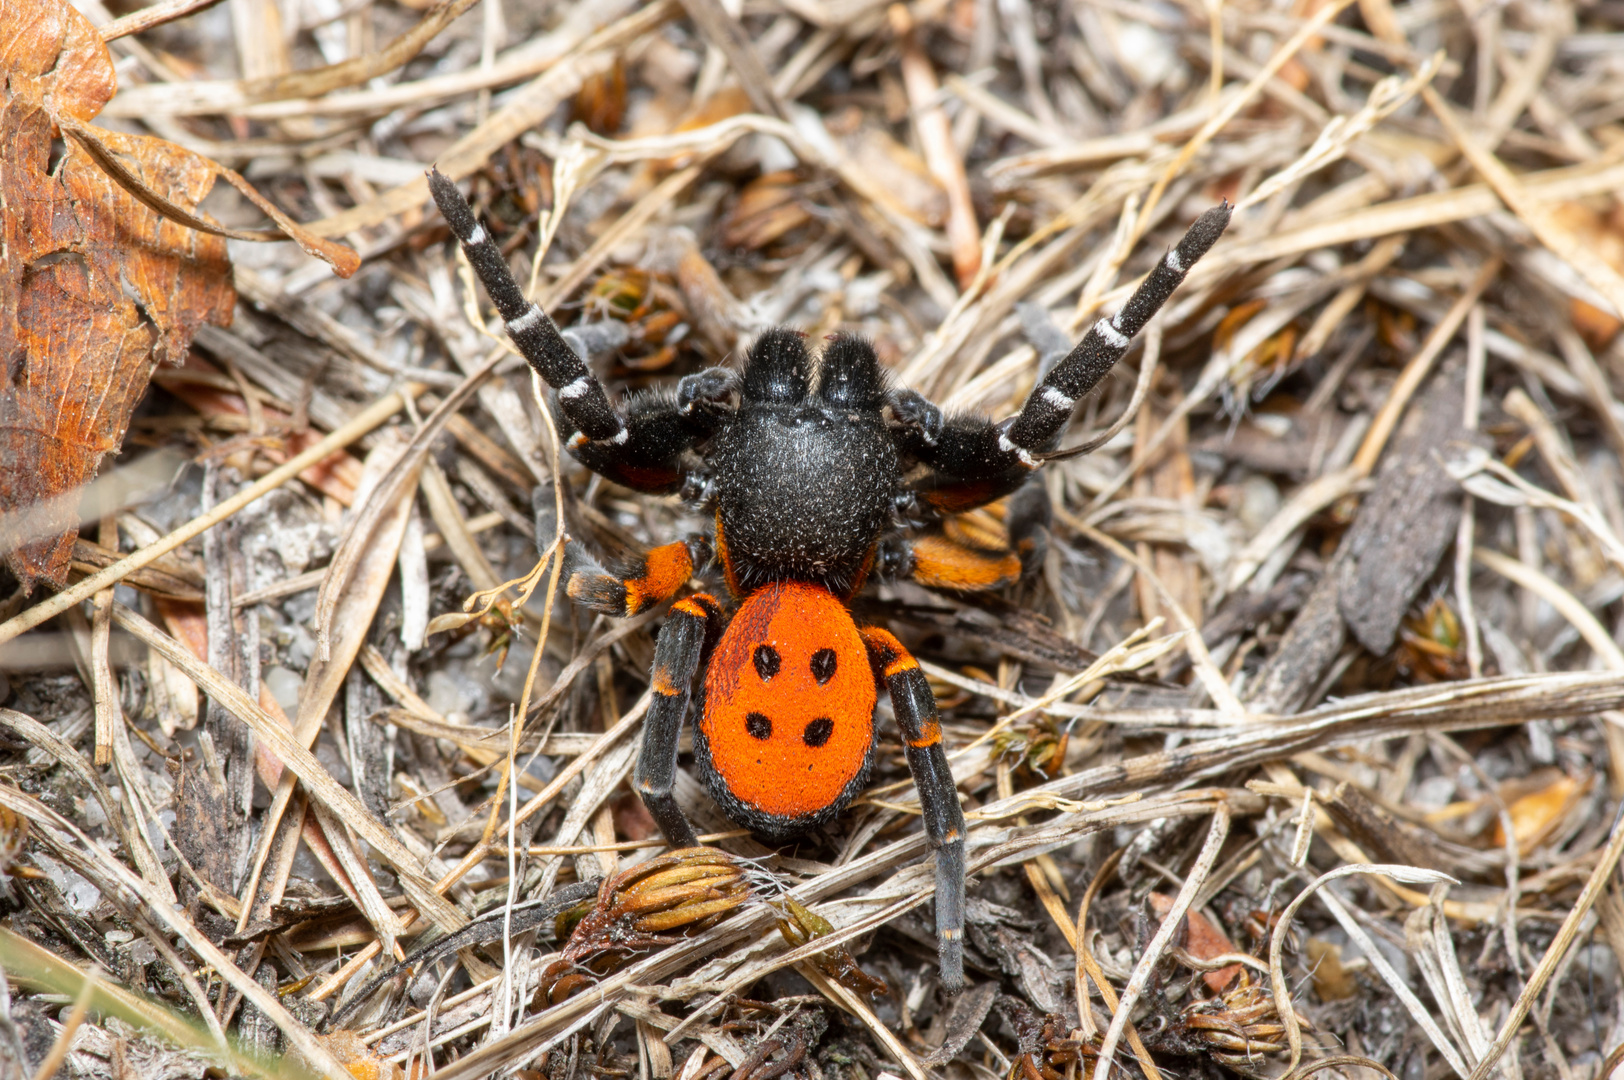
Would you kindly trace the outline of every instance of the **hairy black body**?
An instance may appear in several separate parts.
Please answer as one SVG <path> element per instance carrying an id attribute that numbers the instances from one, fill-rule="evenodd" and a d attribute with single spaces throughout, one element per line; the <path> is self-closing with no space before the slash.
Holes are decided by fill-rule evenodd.
<path id="1" fill-rule="evenodd" d="M 762 337 L 752 352 L 744 390 L 746 404 L 719 429 L 706 455 L 713 479 L 718 532 L 730 553 L 734 592 L 747 592 L 775 580 L 815 581 L 839 596 L 850 596 L 865 578 L 875 543 L 891 523 L 891 510 L 903 482 L 898 451 L 883 419 L 880 371 L 873 353 L 863 342 L 843 337 L 824 354 L 817 393 L 808 393 L 809 357 L 800 336 L 777 329 Z M 775 400 L 751 403 L 752 374 L 767 369 L 777 375 Z M 875 387 L 872 400 L 846 400 L 854 383 Z"/>
<path id="2" fill-rule="evenodd" d="M 715 558 L 732 601 L 697 592 L 674 603 L 656 641 L 648 716 L 635 782 L 652 816 L 673 847 L 694 846 L 696 836 L 673 796 L 681 727 L 695 704 L 695 766 L 717 802 L 735 819 L 776 843 L 829 820 L 864 788 L 875 755 L 873 720 L 877 692 L 888 693 L 937 861 L 936 912 L 943 983 L 951 992 L 961 986 L 966 829 L 928 681 L 909 651 L 882 626 L 857 627 L 847 606 L 876 570 L 945 591 L 983 591 L 1012 584 L 1040 560 L 1049 516 L 1042 485 L 1026 483 L 1054 451 L 1078 401 L 1095 387 L 1228 224 L 1228 206 L 1208 211 L 1157 265 L 1118 314 L 1099 320 L 1035 388 L 1018 415 L 1000 424 L 975 416 L 950 417 L 914 391 L 890 388 L 872 348 L 859 338 L 836 334 L 815 360 L 800 333 L 771 329 L 757 338 L 740 373 L 717 367 L 681 379 L 674 395 L 636 396 L 617 411 L 585 362 L 571 351 L 547 315 L 524 298 L 500 253 L 452 182 L 431 171 L 432 193 L 524 356 L 555 392 L 574 456 L 594 472 L 640 492 L 686 495 L 713 513 L 714 531 L 650 549 L 633 566 L 606 570 L 576 541 L 565 546 L 568 595 L 593 610 L 627 617 L 676 595 Z M 1005 519 L 1010 547 L 988 551 L 949 538 L 940 522 L 1013 494 Z M 555 522 L 538 521 L 538 537 L 552 536 Z"/>

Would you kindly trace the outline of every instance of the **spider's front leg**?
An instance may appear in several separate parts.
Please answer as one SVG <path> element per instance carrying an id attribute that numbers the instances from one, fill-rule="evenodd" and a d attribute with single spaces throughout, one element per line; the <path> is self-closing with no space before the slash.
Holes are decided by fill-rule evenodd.
<path id="1" fill-rule="evenodd" d="M 736 389 L 736 375 L 723 369 L 711 369 L 683 378 L 675 395 L 651 395 L 632 400 L 624 418 L 611 406 L 604 387 L 542 309 L 525 298 L 498 245 L 479 222 L 454 182 L 432 168 L 428 176 L 433 197 L 505 324 L 510 339 L 533 370 L 554 390 L 572 438 L 569 449 L 588 467 L 619 483 L 645 493 L 668 494 L 681 489 L 683 476 L 679 461 L 681 454 L 714 432 L 731 410 L 730 400 Z"/>
<path id="2" fill-rule="evenodd" d="M 689 703 L 693 679 L 720 633 L 721 615 L 717 599 L 707 594 L 695 594 L 676 603 L 657 637 L 651 682 L 652 700 L 644 724 L 644 740 L 635 769 L 634 785 L 671 848 L 678 849 L 698 846 L 697 836 L 671 795 L 677 771 L 680 731 Z"/>
<path id="3" fill-rule="evenodd" d="M 1061 435 L 1078 401 L 1096 387 L 1127 351 L 1133 339 L 1175 291 L 1198 260 L 1206 254 L 1222 235 L 1232 215 L 1228 204 L 1222 204 L 1204 213 L 1143 281 L 1119 312 L 1094 324 L 1075 347 L 1035 388 L 1016 417 L 999 424 L 975 417 L 955 417 L 944 421 L 937 407 L 913 391 L 894 392 L 889 403 L 899 423 L 899 437 L 904 450 L 931 469 L 932 473 L 917 489 L 922 502 L 942 513 L 960 513 L 992 501 L 1019 488 Z"/>
<path id="4" fill-rule="evenodd" d="M 512 275 L 500 248 L 479 222 L 455 183 L 436 169 L 428 171 L 431 194 L 505 323 L 507 334 L 532 368 L 558 393 L 561 408 L 571 423 L 591 440 L 624 443 L 628 437 L 626 427 L 609 402 L 603 387 L 576 352 L 565 342 L 554 323 L 539 306 L 527 300 Z"/>
<path id="5" fill-rule="evenodd" d="M 733 399 L 738 387 L 738 375 L 728 369 L 712 368 L 681 378 L 674 396 L 665 391 L 631 396 L 626 408 L 624 441 L 592 442 L 582 430 L 569 437 L 569 452 L 590 469 L 615 482 L 645 494 L 675 494 L 682 491 L 688 477 L 683 461 L 683 454 L 715 433 L 734 411 Z"/>
<path id="6" fill-rule="evenodd" d="M 1202 214 L 1173 249 L 1168 252 L 1115 315 L 1097 321 L 1068 356 L 1061 360 L 1034 390 L 1007 432 L 1000 437 L 1000 448 L 1021 455 L 1043 449 L 1062 432 L 1076 403 L 1104 378 L 1127 351 L 1133 339 L 1177 289 L 1196 262 L 1206 254 L 1226 230 L 1232 211 L 1226 201 Z"/>
<path id="7" fill-rule="evenodd" d="M 886 686 L 905 746 L 906 757 L 919 795 L 927 837 L 937 856 L 935 902 L 940 970 L 944 988 L 953 995 L 964 989 L 963 944 L 966 866 L 965 851 L 966 825 L 953 776 L 941 744 L 941 732 L 934 695 L 917 661 L 890 632 L 877 626 L 859 629 L 877 678 Z"/>

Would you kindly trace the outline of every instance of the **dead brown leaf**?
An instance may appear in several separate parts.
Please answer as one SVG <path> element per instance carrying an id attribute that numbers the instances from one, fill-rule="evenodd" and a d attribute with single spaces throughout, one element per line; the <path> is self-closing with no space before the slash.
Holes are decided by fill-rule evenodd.
<path id="1" fill-rule="evenodd" d="M 1507 808 L 1519 850 L 1525 854 L 1533 850 L 1559 826 L 1581 797 L 1589 791 L 1594 778 L 1576 779 L 1565 774 L 1555 773 L 1548 783 L 1543 783 L 1534 790 L 1510 800 Z M 1492 829 L 1491 842 L 1497 847 L 1503 846 L 1506 839 L 1502 823 L 1497 818 Z"/>
<path id="2" fill-rule="evenodd" d="M 201 322 L 229 323 L 233 301 L 224 241 L 162 221 L 124 192 L 71 143 L 54 164 L 50 156 L 58 118 L 79 122 L 97 114 L 117 85 L 107 49 L 90 23 L 66 4 L 26 0 L 0 4 L 8 76 L 0 105 L 0 136 L 11 151 L 0 162 L 5 258 L 0 264 L 0 355 L 6 356 L 5 387 L 0 393 L 0 511 L 8 518 L 7 563 L 25 588 L 41 577 L 58 586 L 65 584 L 77 523 L 75 490 L 91 480 L 102 457 L 117 447 L 155 359 L 179 363 Z M 190 160 L 153 153 L 153 141 L 118 135 L 116 140 L 137 159 L 131 167 L 174 202 L 195 207 L 214 179 Z M 139 300 L 124 295 L 126 281 Z"/>
<path id="3" fill-rule="evenodd" d="M 766 174 L 746 186 L 735 203 L 719 224 L 719 232 L 726 247 L 750 250 L 760 249 L 811 221 L 812 215 L 800 202 L 800 179 L 793 170 Z"/>
<path id="4" fill-rule="evenodd" d="M 93 477 L 103 457 L 116 449 L 156 362 L 182 363 L 201 324 L 228 325 L 235 300 L 221 228 L 196 210 L 218 177 L 244 188 L 246 183 L 217 164 L 162 140 L 86 127 L 117 89 L 112 60 L 100 35 L 81 14 L 57 0 L 3 0 L 0 4 L 0 56 L 5 56 L 5 87 L 0 92 L 0 135 L 9 151 L 0 162 L 0 252 L 0 356 L 6 357 L 0 399 L 0 549 L 25 590 L 41 577 L 58 587 L 65 585 L 77 526 L 77 491 Z M 297 235 L 299 229 L 256 196 L 282 229 L 341 271 L 353 270 L 359 258 L 345 247 Z"/>
<path id="5" fill-rule="evenodd" d="M 949 210 L 947 194 L 922 157 L 875 124 L 864 122 L 858 113 L 849 112 L 831 121 L 832 129 L 840 135 L 843 147 L 850 156 L 854 165 L 875 180 L 874 194 L 883 199 L 893 212 L 930 228 L 940 228 L 946 220 Z"/>
<path id="6" fill-rule="evenodd" d="M 1323 1001 L 1348 1000 L 1358 992 L 1358 983 L 1344 965 L 1342 959 L 1342 948 L 1339 944 L 1315 937 L 1305 941 L 1305 956 L 1312 973 L 1312 979 L 1316 995 Z"/>
<path id="7" fill-rule="evenodd" d="M 607 70 L 589 77 L 583 83 L 572 105 L 571 120 L 583 123 L 595 133 L 608 136 L 618 132 L 625 117 L 627 92 L 626 74 L 624 62 L 618 58 Z"/>
<path id="8" fill-rule="evenodd" d="M 1192 910 L 1187 913 L 1187 934 L 1184 946 L 1185 951 L 1198 960 L 1210 960 L 1239 951 L 1222 931 L 1199 911 Z M 1234 964 L 1204 973 L 1203 979 L 1213 992 L 1222 992 L 1242 971 L 1241 965 Z M 1151 893 L 1148 898 L 1149 905 L 1158 918 L 1165 918 L 1173 904 L 1173 898 L 1162 893 Z"/>
<path id="9" fill-rule="evenodd" d="M 375 1053 L 357 1033 L 341 1029 L 328 1035 L 317 1036 L 322 1043 L 356 1080 L 404 1080 L 406 1073 L 400 1065 L 386 1061 Z"/>
<path id="10" fill-rule="evenodd" d="M 1624 271 L 1624 207 L 1614 204 L 1610 213 L 1603 214 L 1583 203 L 1570 201 L 1558 204 L 1552 210 L 1553 218 L 1575 235 L 1586 237 L 1597 257 L 1615 269 Z M 1568 301 L 1570 314 L 1578 331 L 1593 350 L 1600 351 L 1610 345 L 1623 324 L 1610 313 L 1576 297 L 1570 297 Z"/>

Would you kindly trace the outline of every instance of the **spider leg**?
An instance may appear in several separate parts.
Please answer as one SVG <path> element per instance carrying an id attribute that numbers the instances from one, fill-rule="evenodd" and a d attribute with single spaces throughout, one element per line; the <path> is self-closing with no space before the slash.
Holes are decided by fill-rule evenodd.
<path id="1" fill-rule="evenodd" d="M 644 723 L 644 740 L 634 773 L 634 785 L 669 845 L 677 849 L 698 846 L 697 836 L 671 795 L 677 767 L 679 737 L 690 697 L 693 679 L 720 630 L 720 606 L 710 594 L 693 594 L 674 605 L 657 638 L 651 678 L 652 701 Z"/>
<path id="2" fill-rule="evenodd" d="M 876 677 L 885 684 L 904 743 L 908 763 L 919 795 L 927 835 L 936 855 L 936 921 L 939 945 L 939 963 L 943 984 L 950 994 L 959 992 L 964 986 L 963 951 L 966 825 L 953 777 L 941 744 L 941 732 L 934 695 L 916 660 L 891 632 L 879 627 L 860 628 Z"/>
<path id="3" fill-rule="evenodd" d="M 1047 546 L 1050 505 L 1046 489 L 1040 482 L 1030 481 L 1009 498 L 1005 514 L 1008 544 L 977 543 L 958 534 L 951 521 L 923 535 L 889 542 L 883 555 L 887 572 L 893 576 L 906 577 L 927 588 L 959 593 L 997 590 L 1033 573 L 1042 563 Z"/>
<path id="4" fill-rule="evenodd" d="M 922 503 L 942 514 L 960 513 L 991 502 L 1019 488 L 1061 435 L 1077 402 L 1097 385 L 1128 350 L 1132 340 L 1183 281 L 1190 268 L 1214 245 L 1227 226 L 1231 210 L 1225 203 L 1203 214 L 1147 277 L 1117 314 L 1097 321 L 1072 351 L 1059 362 L 1033 391 L 1018 415 L 999 424 L 976 416 L 943 417 L 939 408 L 912 390 L 894 391 L 887 401 L 898 421 L 899 446 L 933 471 L 914 488 Z"/>
<path id="5" fill-rule="evenodd" d="M 1205 212 L 1148 275 L 1120 311 L 1095 323 L 1071 352 L 1054 367 L 1039 386 L 1035 388 L 999 446 L 1018 454 L 1042 450 L 1063 431 L 1077 401 L 1093 389 L 1125 354 L 1131 342 L 1179 286 L 1191 268 L 1216 244 L 1230 222 L 1231 210 L 1226 202 Z"/>
<path id="6" fill-rule="evenodd" d="M 619 617 L 631 617 L 672 596 L 712 559 L 710 540 L 700 534 L 690 534 L 681 540 L 651 548 L 637 556 L 630 564 L 611 571 L 598 562 L 581 540 L 566 536 L 565 561 L 560 580 L 567 595 L 576 603 L 591 610 Z M 538 547 L 544 551 L 556 534 L 555 498 L 550 484 L 537 487 L 532 495 Z"/>
<path id="7" fill-rule="evenodd" d="M 715 432 L 732 409 L 729 400 L 737 388 L 737 374 L 725 369 L 712 368 L 681 378 L 674 397 L 668 393 L 633 395 L 626 405 L 624 442 L 591 442 L 582 431 L 574 434 L 568 443 L 572 454 L 588 468 L 623 486 L 648 494 L 675 494 L 681 490 L 687 474 L 682 459 L 684 453 Z"/>
<path id="8" fill-rule="evenodd" d="M 667 492 L 680 485 L 680 477 L 670 480 L 671 462 L 683 450 L 715 429 L 720 402 L 734 390 L 734 376 L 717 368 L 683 379 L 676 403 L 656 400 L 645 408 L 633 407 L 630 426 L 613 410 L 603 386 L 584 361 L 562 337 L 553 321 L 539 306 L 526 300 L 497 244 L 479 222 L 454 182 L 433 168 L 429 171 L 430 192 L 504 321 L 509 338 L 534 371 L 557 393 L 560 409 L 574 434 L 570 446 L 591 467 L 640 490 Z M 621 476 L 610 474 L 618 466 Z"/>
<path id="9" fill-rule="evenodd" d="M 908 417 L 911 425 L 903 430 L 903 451 L 929 467 L 930 472 L 913 484 L 913 493 L 923 507 L 940 517 L 965 513 L 1017 491 L 1032 475 L 1036 466 L 999 447 L 1004 427 L 981 416 L 963 415 L 943 420 L 937 407 L 913 391 L 900 391 L 892 395 L 893 410 Z"/>
<path id="10" fill-rule="evenodd" d="M 455 183 L 435 169 L 429 171 L 430 192 L 504 321 L 508 335 L 531 367 L 558 393 L 561 407 L 569 421 L 590 440 L 624 443 L 628 436 L 623 422 L 610 405 L 605 390 L 580 357 L 563 339 L 554 323 L 540 307 L 528 301 L 511 274 L 501 250 L 479 222 Z"/>
<path id="11" fill-rule="evenodd" d="M 1022 561 L 1013 550 L 990 551 L 958 541 L 938 530 L 921 536 L 902 541 L 896 549 L 896 558 L 904 576 L 925 587 L 952 592 L 977 592 L 997 590 L 1014 583 L 1022 576 Z"/>

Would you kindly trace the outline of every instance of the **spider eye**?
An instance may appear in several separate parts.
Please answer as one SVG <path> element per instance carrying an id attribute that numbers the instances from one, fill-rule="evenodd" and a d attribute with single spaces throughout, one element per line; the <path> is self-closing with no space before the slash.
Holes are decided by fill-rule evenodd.
<path id="1" fill-rule="evenodd" d="M 808 747 L 817 748 L 827 743 L 832 735 L 833 723 L 831 719 L 825 717 L 816 719 L 809 723 L 803 733 L 803 740 Z"/>
<path id="2" fill-rule="evenodd" d="M 772 724 L 770 719 L 761 713 L 751 712 L 746 716 L 745 725 L 748 734 L 759 740 L 767 740 L 772 734 Z"/>
<path id="3" fill-rule="evenodd" d="M 819 685 L 825 684 L 834 676 L 837 666 L 837 655 L 833 649 L 825 648 L 819 650 L 813 654 L 810 664 L 813 675 Z M 821 723 L 821 720 L 813 723 Z"/>
<path id="4" fill-rule="evenodd" d="M 754 649 L 753 664 L 758 674 L 763 681 L 768 681 L 778 672 L 781 662 L 780 654 L 770 645 L 763 644 Z"/>

